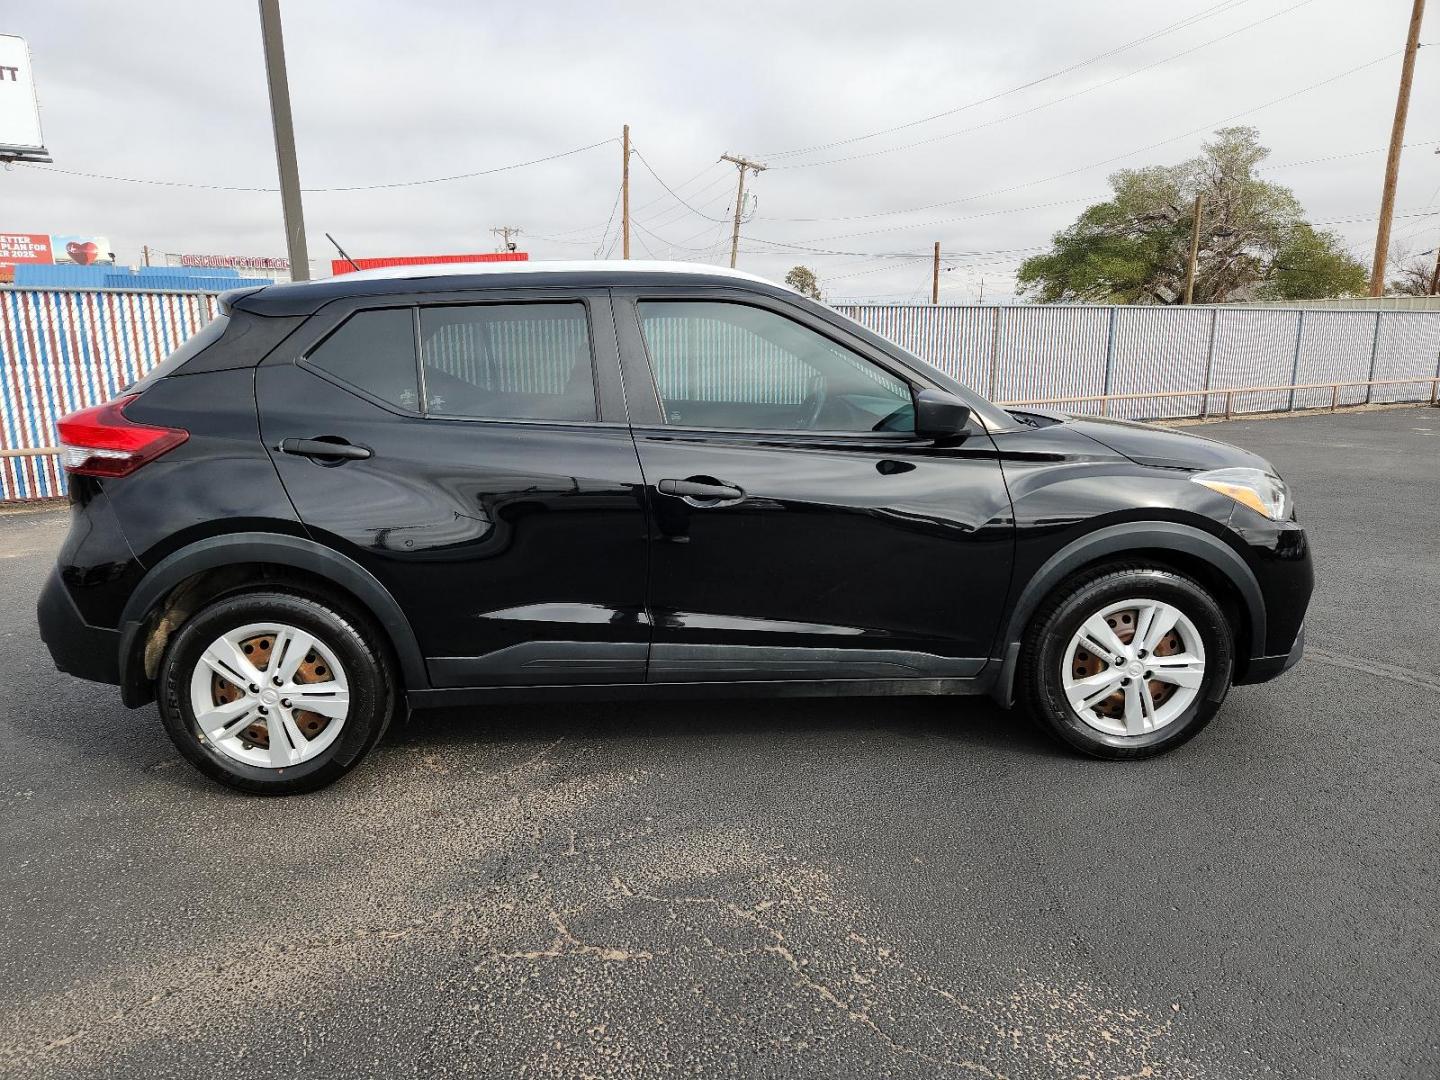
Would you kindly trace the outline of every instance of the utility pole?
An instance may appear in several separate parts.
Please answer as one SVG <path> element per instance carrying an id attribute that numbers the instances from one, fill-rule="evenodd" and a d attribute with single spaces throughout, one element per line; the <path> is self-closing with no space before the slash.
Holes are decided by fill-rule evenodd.
<path id="1" fill-rule="evenodd" d="M 1201 218 L 1204 202 L 1204 196 L 1202 191 L 1196 195 L 1194 205 L 1194 218 L 1192 228 L 1192 234 L 1183 301 L 1185 305 L 1191 305 L 1193 301 L 1194 289 L 1199 251 L 1201 230 Z"/>
<path id="2" fill-rule="evenodd" d="M 933 255 L 932 276 L 932 306 L 938 305 L 940 264 L 941 248 L 940 241 L 934 243 Z"/>
<path id="3" fill-rule="evenodd" d="M 1425 0 L 1414 0 L 1402 65 L 1401 77 L 1391 135 L 1370 285 L 1370 296 L 1377 297 L 1383 295 L 1386 265 L 1392 222 L 1399 167 L 1413 79 L 1413 74 L 1425 4 Z"/>
<path id="4" fill-rule="evenodd" d="M 747 169 L 757 174 L 765 170 L 767 166 L 738 156 L 734 156 L 727 153 L 721 155 L 720 160 L 729 161 L 737 165 L 739 174 L 737 195 L 735 204 L 730 261 L 730 267 L 735 268 L 737 261 L 740 229 L 745 193 L 745 177 Z"/>
<path id="5" fill-rule="evenodd" d="M 1437 245 L 1435 266 L 1431 278 L 1429 290 L 1429 294 L 1432 296 L 1440 295 L 1440 245 Z"/>
<path id="6" fill-rule="evenodd" d="M 520 227 L 505 225 L 490 228 L 493 235 L 501 238 L 500 252 L 514 252 L 518 247 L 512 240 L 512 236 L 518 236 L 523 232 Z"/>
<path id="7" fill-rule="evenodd" d="M 143 248 L 144 265 L 147 267 L 151 266 L 150 253 L 150 249 L 147 243 Z"/>
<path id="8" fill-rule="evenodd" d="M 631 152 L 630 147 L 630 127 L 627 123 L 623 127 L 622 196 L 622 250 L 624 259 L 630 259 L 630 191 L 629 168 Z"/>
<path id="9" fill-rule="evenodd" d="M 292 281 L 309 280 L 309 261 L 306 241 L 292 119 L 278 0 L 258 0 L 263 44 L 280 185 L 280 190 Z"/>

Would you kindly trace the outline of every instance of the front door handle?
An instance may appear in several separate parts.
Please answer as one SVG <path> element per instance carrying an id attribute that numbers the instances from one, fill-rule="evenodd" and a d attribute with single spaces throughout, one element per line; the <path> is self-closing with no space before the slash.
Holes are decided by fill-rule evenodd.
<path id="1" fill-rule="evenodd" d="M 714 506 L 741 501 L 745 496 L 745 492 L 739 487 L 721 482 L 709 477 L 693 477 L 682 480 L 662 479 L 657 486 L 660 493 L 681 499 L 693 506 Z"/>
<path id="2" fill-rule="evenodd" d="M 287 438 L 281 441 L 278 447 L 280 451 L 287 454 L 334 461 L 367 459 L 372 456 L 372 450 L 330 437 L 311 439 Z"/>

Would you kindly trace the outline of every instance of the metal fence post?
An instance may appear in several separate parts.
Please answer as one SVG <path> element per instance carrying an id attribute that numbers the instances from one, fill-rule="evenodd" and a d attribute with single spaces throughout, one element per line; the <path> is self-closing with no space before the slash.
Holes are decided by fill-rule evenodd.
<path id="1" fill-rule="evenodd" d="M 1107 351 L 1103 383 L 1102 416 L 1108 416 L 1110 403 L 1109 396 L 1111 391 L 1112 375 L 1116 346 L 1116 332 L 1119 310 L 1119 305 L 1111 305 L 1108 332 Z"/>
<path id="2" fill-rule="evenodd" d="M 998 364 L 1002 322 L 1004 308 L 996 304 L 993 322 L 990 361 L 989 386 L 989 399 L 994 400 L 998 397 L 999 379 Z"/>
<path id="3" fill-rule="evenodd" d="M 1306 309 L 1300 309 L 1297 321 L 1297 330 L 1291 378 L 1291 386 L 1288 411 L 1294 411 L 1296 399 L 1296 392 L 1294 387 L 1298 382 L 1298 370 L 1301 356 Z"/>
<path id="4" fill-rule="evenodd" d="M 1383 317 L 1383 311 L 1376 310 L 1375 325 L 1370 358 L 1365 398 L 1365 404 L 1370 404 L 1372 400 L 1373 384 L 1375 377 L 1378 354 L 1378 347 L 1380 339 L 1381 321 Z"/>
<path id="5" fill-rule="evenodd" d="M 1207 350 L 1203 388 L 1205 393 L 1202 399 L 1201 419 L 1208 418 L 1209 394 L 1212 384 L 1213 365 L 1217 332 L 1218 319 L 1220 308 L 1214 307 L 1212 313 Z"/>

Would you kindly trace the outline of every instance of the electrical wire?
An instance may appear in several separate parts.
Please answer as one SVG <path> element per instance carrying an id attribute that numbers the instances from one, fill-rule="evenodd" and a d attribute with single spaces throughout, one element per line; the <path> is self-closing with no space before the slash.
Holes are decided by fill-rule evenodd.
<path id="1" fill-rule="evenodd" d="M 1315 2 L 1315 0 L 1300 0 L 1300 2 L 1220 36 L 1164 58 L 1081 89 L 985 122 L 913 142 L 866 152 L 818 161 L 769 166 L 774 169 L 794 169 L 826 166 L 874 157 L 932 144 L 999 125 L 1012 120 L 1018 119 L 1110 86 L 1177 60 L 1266 23 Z"/>
<path id="2" fill-rule="evenodd" d="M 1226 125 L 1233 121 L 1293 99 L 1385 62 L 1400 54 L 1401 50 L 1395 50 L 1304 87 L 1173 136 L 1115 155 L 1043 177 L 983 192 L 915 207 L 870 212 L 865 214 L 820 218 L 766 218 L 772 221 L 805 222 L 858 221 L 909 214 L 961 204 L 1029 188 L 1107 166 L 1126 159 Z M 961 219 L 941 219 L 935 221 L 815 238 L 821 241 L 864 235 L 876 235 L 908 228 L 930 227 Z"/>
<path id="3" fill-rule="evenodd" d="M 617 189 L 616 195 L 613 201 L 609 216 L 607 220 L 599 241 L 594 250 L 597 256 L 604 246 L 616 213 L 617 208 L 624 190 L 623 180 L 621 184 Z"/>
<path id="4" fill-rule="evenodd" d="M 470 179 L 514 170 L 565 158 L 619 141 L 614 137 L 594 143 L 522 162 L 476 171 L 443 176 L 376 184 L 326 187 L 302 187 L 301 191 L 307 193 L 339 193 L 398 189 Z M 275 187 L 258 187 L 205 184 L 150 178 L 141 178 L 85 172 L 29 163 L 20 163 L 25 167 L 49 174 L 56 174 L 134 184 L 231 192 L 256 193 L 275 193 L 281 189 Z"/>
<path id="5" fill-rule="evenodd" d="M 658 174 L 643 155 L 632 142 L 631 147 L 632 154 L 639 159 L 649 173 L 675 201 L 699 217 L 712 221 L 718 221 L 723 219 L 712 218 L 696 209 L 677 194 Z"/>
<path id="6" fill-rule="evenodd" d="M 788 150 L 772 151 L 760 156 L 768 159 L 787 157 L 849 144 L 911 128 L 992 102 L 1063 76 L 1135 47 L 1243 5 L 1251 0 L 1224 0 L 1222 2 L 1104 52 L 1006 90 L 922 118 L 855 136 Z"/>

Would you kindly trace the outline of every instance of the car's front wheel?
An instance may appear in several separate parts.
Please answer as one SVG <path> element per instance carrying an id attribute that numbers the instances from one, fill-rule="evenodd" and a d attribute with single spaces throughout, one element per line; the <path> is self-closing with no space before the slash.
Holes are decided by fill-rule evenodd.
<path id="1" fill-rule="evenodd" d="M 1232 679 L 1234 663 L 1233 633 L 1225 614 L 1207 588 L 1186 576 L 1157 567 L 1125 566 L 1104 569 L 1076 578 L 1053 594 L 1036 614 L 1023 644 L 1020 691 L 1023 702 L 1041 724 L 1069 745 L 1096 757 L 1133 758 L 1157 754 L 1180 744 L 1201 730 L 1222 704 Z"/>
<path id="2" fill-rule="evenodd" d="M 383 653 L 353 619 L 317 599 L 277 592 L 240 594 L 219 600 L 193 615 L 169 641 L 159 672 L 159 705 L 164 726 L 180 752 L 215 781 L 252 793 L 287 794 L 313 790 L 335 781 L 355 766 L 380 738 L 394 706 L 395 689 Z"/>

